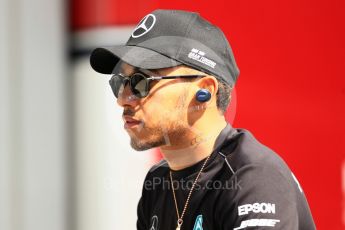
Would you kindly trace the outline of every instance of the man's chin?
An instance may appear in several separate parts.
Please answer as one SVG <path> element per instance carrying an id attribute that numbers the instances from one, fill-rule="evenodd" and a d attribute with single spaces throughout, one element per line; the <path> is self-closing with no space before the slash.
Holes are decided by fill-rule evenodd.
<path id="1" fill-rule="evenodd" d="M 143 151 L 158 147 L 163 145 L 165 144 L 160 141 L 150 142 L 139 141 L 137 140 L 133 140 L 133 138 L 131 138 L 130 144 L 133 149 L 137 151 Z"/>

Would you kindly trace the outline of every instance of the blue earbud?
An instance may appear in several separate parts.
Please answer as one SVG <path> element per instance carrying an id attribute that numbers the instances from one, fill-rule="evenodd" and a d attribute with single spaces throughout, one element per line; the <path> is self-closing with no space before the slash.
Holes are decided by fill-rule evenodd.
<path id="1" fill-rule="evenodd" d="M 196 100 L 200 102 L 204 102 L 208 101 L 211 97 L 211 93 L 206 89 L 201 89 L 197 91 L 196 94 Z"/>

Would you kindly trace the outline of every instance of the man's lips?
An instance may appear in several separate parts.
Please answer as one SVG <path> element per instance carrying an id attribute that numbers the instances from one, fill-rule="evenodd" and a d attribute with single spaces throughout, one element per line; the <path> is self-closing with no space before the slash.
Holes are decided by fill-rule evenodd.
<path id="1" fill-rule="evenodd" d="M 140 122 L 140 121 L 136 119 L 131 116 L 125 115 L 124 117 L 123 115 L 123 120 L 126 122 Z"/>
<path id="2" fill-rule="evenodd" d="M 130 128 L 141 123 L 141 121 L 133 118 L 134 117 L 129 116 L 125 115 L 127 116 L 123 116 L 123 119 L 125 123 L 124 124 L 124 128 L 127 129 L 125 128 Z"/>

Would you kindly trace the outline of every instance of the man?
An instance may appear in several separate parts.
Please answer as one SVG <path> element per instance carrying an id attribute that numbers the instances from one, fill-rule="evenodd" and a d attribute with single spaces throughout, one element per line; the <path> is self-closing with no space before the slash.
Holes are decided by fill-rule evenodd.
<path id="1" fill-rule="evenodd" d="M 302 189 L 297 180 L 283 160 L 273 151 L 256 140 L 248 130 L 233 128 L 223 117 L 229 103 L 231 91 L 238 77 L 239 73 L 231 48 L 221 30 L 195 13 L 173 10 L 156 10 L 142 19 L 132 33 L 126 45 L 96 49 L 92 52 L 90 60 L 91 66 L 100 73 L 113 74 L 110 84 L 118 103 L 124 110 L 123 114 L 124 126 L 131 139 L 131 146 L 138 151 L 159 147 L 164 159 L 150 169 L 146 177 L 138 207 L 137 229 L 163 230 L 178 229 L 188 230 L 197 229 L 222 230 L 237 229 L 315 229 L 310 210 Z"/>

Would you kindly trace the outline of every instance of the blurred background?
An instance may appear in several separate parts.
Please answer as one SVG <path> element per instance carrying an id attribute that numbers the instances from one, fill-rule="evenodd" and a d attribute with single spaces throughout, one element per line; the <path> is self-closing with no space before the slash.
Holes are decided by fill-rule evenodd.
<path id="1" fill-rule="evenodd" d="M 263 143 L 279 153 L 286 161 L 300 182 L 308 199 L 318 229 L 345 230 L 345 15 L 345 0 L 293 0 L 288 1 L 266 0 L 259 1 L 199 0 L 180 0 L 170 1 L 156 0 L 136 1 L 114 0 L 0 0 L 0 230 L 94 230 L 135 229 L 136 207 L 141 192 L 142 182 L 149 167 L 160 159 L 159 151 L 136 152 L 130 148 L 129 139 L 123 127 L 121 116 L 122 111 L 116 104 L 108 83 L 109 76 L 102 76 L 92 71 L 88 62 L 90 51 L 95 47 L 125 43 L 136 23 L 149 12 L 157 8 L 181 9 L 199 12 L 205 18 L 222 28 L 231 44 L 241 72 L 234 93 L 234 99 L 226 114 L 228 120 L 234 127 L 248 129 Z"/>

